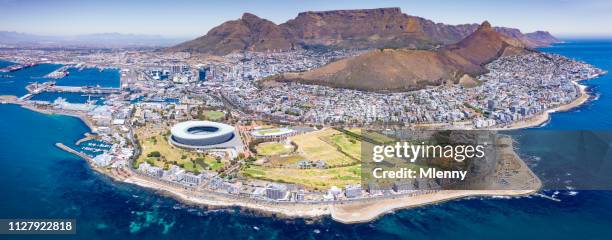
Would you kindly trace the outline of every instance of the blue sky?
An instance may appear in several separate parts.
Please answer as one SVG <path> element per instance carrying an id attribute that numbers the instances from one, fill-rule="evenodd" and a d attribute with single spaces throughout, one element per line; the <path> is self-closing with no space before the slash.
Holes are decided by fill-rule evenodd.
<path id="1" fill-rule="evenodd" d="M 296 16 L 300 12 L 306 11 L 387 7 L 400 7 L 404 13 L 422 17 L 447 24 L 478 23 L 488 19 L 494 26 L 504 26 L 520 28 L 524 33 L 536 30 L 547 30 L 558 36 L 612 36 L 612 0 L 518 0 L 510 1 L 476 0 L 443 1 L 439 0 L 405 1 L 377 0 L 299 0 L 256 0 L 248 1 L 228 0 L 206 1 L 170 1 L 150 0 L 146 1 L 112 0 L 97 1 L 87 0 L 0 0 L 0 30 L 4 30 L 49 35 L 70 35 L 111 32 L 161 35 L 171 37 L 193 37 L 205 34 L 209 29 L 225 21 L 239 18 L 243 12 L 249 12 L 277 23 L 281 23 Z"/>

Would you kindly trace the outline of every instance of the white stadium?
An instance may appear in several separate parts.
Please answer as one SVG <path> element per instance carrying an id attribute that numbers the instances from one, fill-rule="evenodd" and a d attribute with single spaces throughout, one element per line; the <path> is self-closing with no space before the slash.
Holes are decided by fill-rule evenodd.
<path id="1" fill-rule="evenodd" d="M 285 127 L 281 127 L 283 128 L 274 128 L 258 129 L 251 131 L 251 135 L 256 138 L 263 139 L 280 139 L 289 137 L 297 134 L 297 132 L 292 129 Z"/>
<path id="2" fill-rule="evenodd" d="M 171 128 L 171 135 L 169 140 L 173 145 L 184 148 L 197 149 L 228 148 L 235 148 L 241 146 L 242 144 L 239 138 L 235 132 L 235 128 L 229 125 L 217 122 L 205 121 L 185 121 L 187 122 L 182 122 L 175 125 Z"/>

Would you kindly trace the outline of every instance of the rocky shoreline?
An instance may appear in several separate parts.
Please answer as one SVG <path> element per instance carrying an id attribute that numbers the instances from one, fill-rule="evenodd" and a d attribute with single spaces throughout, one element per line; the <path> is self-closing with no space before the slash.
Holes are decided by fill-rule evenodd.
<path id="1" fill-rule="evenodd" d="M 276 216 L 288 218 L 308 218 L 312 219 L 329 216 L 336 221 L 348 224 L 368 222 L 395 210 L 417 207 L 466 197 L 483 196 L 523 196 L 535 193 L 541 188 L 541 182 L 512 149 L 511 145 L 504 148 L 522 168 L 524 174 L 533 178 L 531 189 L 514 189 L 502 190 L 498 189 L 486 190 L 444 190 L 432 191 L 422 194 L 405 194 L 382 198 L 368 198 L 349 201 L 304 203 L 268 201 L 244 198 L 206 191 L 195 191 L 189 188 L 171 185 L 147 176 L 143 176 L 135 173 L 129 173 L 114 171 L 97 167 L 92 163 L 91 159 L 83 156 L 76 151 L 62 145 L 58 147 L 85 159 L 93 169 L 117 181 L 127 183 L 161 192 L 180 201 L 191 204 L 225 208 L 230 207 L 238 207 L 252 210 L 266 214 L 272 214 Z"/>

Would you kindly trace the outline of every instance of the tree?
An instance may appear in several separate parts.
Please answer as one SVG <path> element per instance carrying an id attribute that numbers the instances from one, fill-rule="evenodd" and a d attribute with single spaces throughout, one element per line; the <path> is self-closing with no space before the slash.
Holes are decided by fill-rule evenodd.
<path id="1" fill-rule="evenodd" d="M 157 157 L 157 158 L 161 157 L 161 155 L 159 151 L 152 151 L 154 152 L 150 152 L 147 156 L 148 157 Z"/>

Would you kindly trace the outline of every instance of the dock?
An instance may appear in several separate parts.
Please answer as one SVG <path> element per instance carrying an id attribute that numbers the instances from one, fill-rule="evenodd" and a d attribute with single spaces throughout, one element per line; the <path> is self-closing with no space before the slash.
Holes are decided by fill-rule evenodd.
<path id="1" fill-rule="evenodd" d="M 93 158 L 81 152 L 75 150 L 67 146 L 62 143 L 56 143 L 55 146 L 65 151 L 69 152 L 82 158 L 88 161 L 93 161 Z"/>
<path id="2" fill-rule="evenodd" d="M 1 96 L 0 97 L 0 104 L 18 104 L 19 100 L 16 96 L 8 95 L 3 95 Z"/>
<path id="3" fill-rule="evenodd" d="M 68 69 L 72 66 L 68 65 L 65 65 L 46 75 L 45 74 L 45 78 L 58 79 L 62 78 L 68 75 L 69 74 Z"/>
<path id="4" fill-rule="evenodd" d="M 21 97 L 19 97 L 20 102 L 21 101 L 23 101 L 31 99 L 34 95 L 31 93 L 29 93 Z"/>
<path id="5" fill-rule="evenodd" d="M 12 72 L 27 68 L 32 67 L 38 65 L 38 63 L 27 63 L 23 64 L 17 64 L 9 66 L 4 68 L 0 68 L 0 73 L 5 73 Z"/>
<path id="6" fill-rule="evenodd" d="M 95 87 L 83 86 L 84 87 L 76 86 L 50 86 L 46 88 L 42 91 L 49 92 L 69 92 L 80 93 L 101 94 L 105 94 L 120 93 L 122 89 L 116 88 Z"/>
<path id="7" fill-rule="evenodd" d="M 25 88 L 32 94 L 36 94 L 44 92 L 74 93 L 99 94 L 106 94 L 121 93 L 121 89 L 119 88 L 100 87 L 84 86 L 60 86 L 54 85 L 54 82 L 46 82 L 41 84 L 35 83 L 30 84 Z"/>
<path id="8" fill-rule="evenodd" d="M 73 149 L 63 144 L 58 142 L 55 146 L 65 151 L 73 154 L 86 160 L 91 168 L 96 171 L 105 175 L 117 181 L 123 181 L 128 178 L 132 176 L 132 174 L 130 171 L 123 168 L 115 169 L 116 168 L 110 169 L 105 169 L 96 165 L 93 161 L 93 158 L 83 153 Z"/>

